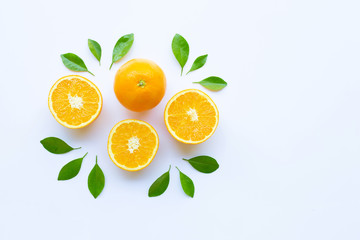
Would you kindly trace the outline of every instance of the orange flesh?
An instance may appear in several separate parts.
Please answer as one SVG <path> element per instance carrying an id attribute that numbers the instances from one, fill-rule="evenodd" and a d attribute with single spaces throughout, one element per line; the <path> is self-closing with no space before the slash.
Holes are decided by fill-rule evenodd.
<path id="1" fill-rule="evenodd" d="M 109 145 L 110 143 L 110 157 L 119 164 L 117 165 L 124 169 L 129 170 L 134 169 L 139 170 L 148 165 L 154 157 L 158 148 L 158 144 L 157 135 L 146 125 L 137 122 L 131 121 L 129 122 L 124 122 L 117 126 L 112 132 L 115 131 L 111 137 L 110 133 Z"/>
<path id="2" fill-rule="evenodd" d="M 99 96 L 95 89 L 91 85 L 86 82 L 76 78 L 62 80 L 56 87 L 53 92 L 51 97 L 52 107 L 55 112 L 57 116 L 61 121 L 73 126 L 77 126 L 83 123 L 88 121 L 95 115 L 99 108 L 100 101 Z M 81 97 L 81 104 L 76 107 L 71 107 L 70 98 L 74 98 Z"/>
<path id="3" fill-rule="evenodd" d="M 168 109 L 168 123 L 171 130 L 175 132 L 178 137 L 186 141 L 200 141 L 204 139 L 212 133 L 214 127 L 216 127 L 217 121 L 217 111 L 205 97 L 195 92 L 188 92 L 184 94 L 179 96 L 176 100 L 172 102 Z"/>

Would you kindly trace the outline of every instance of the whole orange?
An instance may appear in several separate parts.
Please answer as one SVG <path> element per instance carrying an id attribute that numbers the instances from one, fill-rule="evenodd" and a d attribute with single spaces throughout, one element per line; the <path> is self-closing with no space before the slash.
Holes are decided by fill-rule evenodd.
<path id="1" fill-rule="evenodd" d="M 153 61 L 145 59 L 132 59 L 120 67 L 115 76 L 114 90 L 117 98 L 122 105 L 128 109 L 137 112 L 145 111 L 153 108 L 159 104 L 165 94 L 166 84 L 166 78 L 161 68 Z"/>

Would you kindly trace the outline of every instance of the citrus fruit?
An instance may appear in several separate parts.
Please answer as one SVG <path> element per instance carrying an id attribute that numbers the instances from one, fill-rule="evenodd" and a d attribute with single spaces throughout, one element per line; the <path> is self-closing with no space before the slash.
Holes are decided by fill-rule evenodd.
<path id="1" fill-rule="evenodd" d="M 165 93 L 166 85 L 166 78 L 161 68 L 157 64 L 152 61 L 144 59 L 133 59 L 121 66 L 117 72 L 115 77 L 114 90 L 117 98 L 123 106 L 130 110 L 138 112 L 145 111 L 153 108 L 160 103 Z"/>
<path id="2" fill-rule="evenodd" d="M 200 90 L 194 89 L 187 89 L 175 94 L 169 101 L 166 106 L 164 116 L 167 129 L 174 138 L 181 142 L 189 144 L 196 144 L 201 143 L 209 139 L 216 129 L 219 119 L 219 113 L 217 107 L 210 97 Z"/>
<path id="3" fill-rule="evenodd" d="M 49 108 L 56 121 L 62 125 L 69 128 L 81 128 L 87 126 L 97 118 L 101 111 L 102 107 L 102 96 L 98 88 L 90 81 L 82 76 L 74 75 L 69 75 L 61 78 L 55 82 L 50 91 L 48 98 L 48 102 Z"/>
<path id="4" fill-rule="evenodd" d="M 108 152 L 113 163 L 122 169 L 130 171 L 138 171 L 148 166 L 156 155 L 159 145 L 159 138 L 154 128 L 149 124 L 141 120 L 129 119 L 118 122 L 110 132 L 108 140 Z"/>

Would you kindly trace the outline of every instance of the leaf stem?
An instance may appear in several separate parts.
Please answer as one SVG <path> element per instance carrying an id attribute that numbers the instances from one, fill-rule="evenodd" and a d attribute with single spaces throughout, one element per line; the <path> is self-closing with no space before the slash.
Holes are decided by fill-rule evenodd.
<path id="1" fill-rule="evenodd" d="M 88 152 L 82 157 L 83 159 L 87 156 Z"/>
<path id="2" fill-rule="evenodd" d="M 89 73 L 94 76 L 95 76 L 92 72 L 88 71 L 88 73 Z"/>
<path id="3" fill-rule="evenodd" d="M 186 161 L 190 161 L 188 159 L 182 158 L 182 160 Z"/>
<path id="4" fill-rule="evenodd" d="M 114 62 L 112 62 L 109 69 L 110 71 Z"/>
<path id="5" fill-rule="evenodd" d="M 79 148 L 73 148 L 73 150 L 81 149 L 81 147 L 77 147 Z"/>
<path id="6" fill-rule="evenodd" d="M 183 73 L 183 67 L 181 70 L 181 77 Z"/>
<path id="7" fill-rule="evenodd" d="M 201 83 L 199 82 L 192 82 L 195 83 Z"/>
<path id="8" fill-rule="evenodd" d="M 177 170 L 180 172 L 179 168 L 176 166 Z"/>
<path id="9" fill-rule="evenodd" d="M 171 167 L 171 165 L 169 165 L 169 168 L 168 173 L 170 171 Z"/>
<path id="10" fill-rule="evenodd" d="M 96 154 L 96 165 L 98 161 L 97 156 Z"/>

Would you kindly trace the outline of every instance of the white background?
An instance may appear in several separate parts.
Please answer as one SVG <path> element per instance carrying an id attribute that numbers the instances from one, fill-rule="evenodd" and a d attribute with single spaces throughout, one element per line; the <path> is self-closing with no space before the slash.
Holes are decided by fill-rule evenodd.
<path id="1" fill-rule="evenodd" d="M 89 1 L 9 1 L 1 0 L 0 15 L 1 120 L 0 209 L 0 239 L 214 239 L 279 240 L 360 239 L 360 111 L 360 62 L 359 1 L 304 0 L 204 1 Z M 73 73 L 63 66 L 59 55 L 67 52 L 77 53 L 96 76 L 80 73 L 94 82 L 101 90 L 104 100 L 103 110 L 98 119 L 88 127 L 78 130 L 66 129 L 57 123 L 48 110 L 47 101 L 49 89 L 58 78 Z M 177 142 L 168 134 L 163 121 L 163 112 L 166 102 L 177 92 L 187 88 L 200 88 L 209 94 L 219 107 L 220 123 L 213 137 L 202 145 L 190 146 Z M 113 81 L 116 70 L 126 61 L 138 57 L 152 59 L 160 65 L 166 74 L 168 86 L 164 99 L 154 110 L 142 113 L 132 113 L 118 103 L 113 92 Z M 146 169 L 135 173 L 126 172 L 116 167 L 108 157 L 106 148 L 108 133 L 116 122 L 129 118 L 135 118 L 147 121 L 154 126 L 160 136 L 160 147 L 155 159 Z M 185 72 L 197 56 L 209 53 L 208 61 L 204 68 L 180 78 L 180 68 L 171 52 L 171 40 L 175 33 L 183 35 L 190 44 L 190 56 Z M 193 179 L 196 189 L 194 200 L 188 197 L 181 190 L 178 173 L 173 167 L 169 188 L 161 197 L 147 198 L 147 189 L 155 179 L 168 169 L 169 164 L 176 166 Z M 96 201 L 87 190 L 87 177 L 95 161 L 95 155 L 99 156 L 99 164 L 105 173 L 106 187 Z M 219 170 L 209 175 L 199 173 L 180 158 L 204 154 L 215 157 L 220 165 Z M 135 33 L 135 42 L 129 53 L 109 71 L 113 46 L 119 37 L 129 33 Z M 43 149 L 38 141 L 49 136 L 60 137 L 73 146 L 83 148 L 64 155 L 53 155 Z M 62 166 L 71 160 L 88 153 L 78 177 L 65 182 L 57 182 L 57 175 Z M 211 75 L 220 76 L 229 83 L 221 92 L 211 92 L 193 83 Z M 97 40 L 104 50 L 100 67 L 87 48 L 87 38 Z"/>

